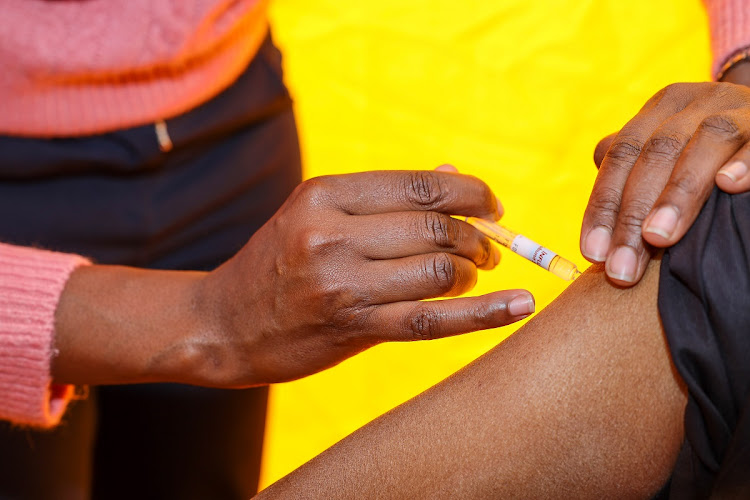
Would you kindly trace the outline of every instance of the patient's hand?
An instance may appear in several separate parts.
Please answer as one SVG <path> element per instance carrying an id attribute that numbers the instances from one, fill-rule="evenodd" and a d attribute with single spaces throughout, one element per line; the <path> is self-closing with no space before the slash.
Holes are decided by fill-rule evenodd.
<path id="1" fill-rule="evenodd" d="M 656 247 L 668 247 L 679 241 L 693 223 L 715 184 L 731 194 L 750 190 L 750 87 L 725 82 L 715 83 L 674 83 L 661 90 L 617 133 L 605 138 L 598 144 L 594 156 L 599 172 L 584 216 L 581 235 L 581 252 L 592 262 L 606 262 L 606 274 L 617 284 L 629 286 L 639 281 Z"/>

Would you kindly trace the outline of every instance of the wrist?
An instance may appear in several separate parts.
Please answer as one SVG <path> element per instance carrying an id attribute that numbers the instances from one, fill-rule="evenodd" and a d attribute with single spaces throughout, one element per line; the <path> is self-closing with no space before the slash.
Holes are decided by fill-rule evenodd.
<path id="1" fill-rule="evenodd" d="M 159 382 L 192 382 L 194 366 L 200 362 L 199 347 L 205 327 L 195 305 L 195 290 L 204 273 L 165 271 L 150 271 L 118 266 L 89 266 L 76 269 L 68 279 L 55 312 L 55 346 L 58 352 L 52 363 L 53 380 L 57 383 L 84 384 L 113 384 Z"/>
<path id="2" fill-rule="evenodd" d="M 188 383 L 216 387 L 235 388 L 265 385 L 269 381 L 259 378 L 254 368 L 258 359 L 253 355 L 264 351 L 258 345 L 263 336 L 258 334 L 261 328 L 253 301 L 245 302 L 246 296 L 253 286 L 247 280 L 240 278 L 233 259 L 213 271 L 204 275 L 194 288 L 193 309 L 202 325 L 199 332 L 199 341 L 193 343 L 193 349 L 185 350 L 185 356 L 193 358 L 191 375 L 196 379 Z"/>
<path id="3" fill-rule="evenodd" d="M 750 58 L 745 58 L 736 62 L 723 71 L 718 81 L 726 82 L 748 86 L 750 86 Z"/>

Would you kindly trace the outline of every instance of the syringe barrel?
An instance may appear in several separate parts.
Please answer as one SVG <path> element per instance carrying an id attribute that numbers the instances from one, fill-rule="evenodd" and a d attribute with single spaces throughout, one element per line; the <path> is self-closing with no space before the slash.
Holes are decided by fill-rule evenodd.
<path id="1" fill-rule="evenodd" d="M 501 225 L 478 218 L 466 217 L 465 220 L 489 238 L 506 247 L 515 253 L 531 261 L 561 278 L 567 280 L 574 280 L 580 273 L 575 265 L 549 249 L 524 236 L 509 230 Z"/>

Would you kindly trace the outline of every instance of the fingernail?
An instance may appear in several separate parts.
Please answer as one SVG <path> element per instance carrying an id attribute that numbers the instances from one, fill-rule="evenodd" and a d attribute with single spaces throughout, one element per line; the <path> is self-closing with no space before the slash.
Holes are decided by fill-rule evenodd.
<path id="1" fill-rule="evenodd" d="M 611 240 L 611 234 L 607 229 L 599 225 L 588 233 L 584 242 L 583 254 L 589 259 L 598 262 L 605 261 Z"/>
<path id="2" fill-rule="evenodd" d="M 670 238 L 676 227 L 678 221 L 679 215 L 678 211 L 673 206 L 665 206 L 658 209 L 643 228 L 643 231 L 659 235 L 666 239 Z"/>
<path id="3" fill-rule="evenodd" d="M 454 166 L 450 164 L 444 164 L 435 168 L 436 171 L 453 172 L 458 172 L 458 169 Z"/>
<path id="4" fill-rule="evenodd" d="M 740 161 L 736 161 L 721 168 L 718 173 L 724 175 L 734 182 L 736 182 L 740 179 L 744 177 L 748 172 L 748 166 L 744 162 Z"/>
<path id="5" fill-rule="evenodd" d="M 533 313 L 535 309 L 535 305 L 533 297 L 530 295 L 524 294 L 518 296 L 511 300 L 508 307 L 510 312 L 513 316 L 518 316 L 525 315 Z"/>
<path id="6" fill-rule="evenodd" d="M 637 256 L 635 252 L 631 247 L 625 246 L 619 246 L 606 262 L 606 273 L 611 278 L 627 282 L 634 282 L 637 268 Z"/>

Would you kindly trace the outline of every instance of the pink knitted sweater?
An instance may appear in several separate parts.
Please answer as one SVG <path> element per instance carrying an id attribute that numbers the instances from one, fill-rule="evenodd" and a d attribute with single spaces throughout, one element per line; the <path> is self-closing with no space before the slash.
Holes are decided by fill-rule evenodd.
<path id="1" fill-rule="evenodd" d="M 265 36 L 267 27 L 266 12 L 267 0 L 23 0 L 3 3 L 0 13 L 2 25 L 0 32 L 0 134 L 36 136 L 69 136 L 97 133 L 156 121 L 179 114 L 217 94 L 235 80 L 251 59 Z"/>
<path id="2" fill-rule="evenodd" d="M 149 123 L 179 114 L 217 95 L 240 75 L 256 52 L 267 32 L 266 8 L 269 0 L 25 0 L 2 3 L 0 16 L 0 134 L 43 137 L 91 134 Z M 69 273 L 89 261 L 77 256 L 0 244 L 0 419 L 47 428 L 58 423 L 73 392 L 72 387 L 51 384 L 50 362 L 54 354 L 54 313 Z"/>
<path id="3" fill-rule="evenodd" d="M 152 122 L 186 111 L 228 86 L 251 59 L 266 32 L 264 12 L 267 0 L 89 0 L 4 2 L 3 7 L 3 28 L 0 32 L 0 60 L 4 69 L 0 74 L 0 133 L 36 136 L 65 136 L 95 133 Z M 89 263 L 81 257 L 0 244 L 0 418 L 47 428 L 58 423 L 72 392 L 72 387 L 51 384 L 50 361 L 54 354 L 54 313 L 67 278 L 76 267 Z M 714 74 L 735 52 L 750 46 L 750 16 L 743 0 L 706 0 L 714 54 Z"/>

